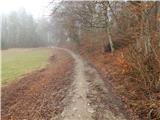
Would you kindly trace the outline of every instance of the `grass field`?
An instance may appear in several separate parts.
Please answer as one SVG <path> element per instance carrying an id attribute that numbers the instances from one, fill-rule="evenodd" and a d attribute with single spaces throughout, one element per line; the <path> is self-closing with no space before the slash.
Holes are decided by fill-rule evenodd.
<path id="1" fill-rule="evenodd" d="M 34 70 L 39 69 L 45 66 L 49 57 L 51 54 L 51 49 L 47 48 L 35 48 L 33 49 L 16 49 L 2 50 L 2 73 L 1 71 L 2 77 L 2 84 L 5 84 L 9 82 L 18 78 L 26 73 L 30 72 Z"/>

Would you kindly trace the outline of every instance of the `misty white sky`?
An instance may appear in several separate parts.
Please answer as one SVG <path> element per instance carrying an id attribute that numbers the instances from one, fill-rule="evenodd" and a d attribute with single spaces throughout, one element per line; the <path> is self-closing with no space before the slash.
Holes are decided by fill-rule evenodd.
<path id="1" fill-rule="evenodd" d="M 32 14 L 35 18 L 40 17 L 43 15 L 45 15 L 49 14 L 49 8 L 46 7 L 48 6 L 50 1 L 53 1 L 51 0 L 0 0 L 0 14 L 3 13 L 3 14 L 7 14 L 11 12 L 12 11 L 18 10 L 18 9 L 23 7 L 23 9 L 24 7 L 26 11 Z"/>

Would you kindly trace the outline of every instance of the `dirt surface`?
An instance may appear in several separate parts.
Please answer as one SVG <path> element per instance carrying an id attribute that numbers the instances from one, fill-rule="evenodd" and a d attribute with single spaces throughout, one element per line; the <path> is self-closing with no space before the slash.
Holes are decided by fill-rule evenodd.
<path id="1" fill-rule="evenodd" d="M 64 110 L 61 115 L 61 119 L 64 120 L 126 120 L 126 116 L 124 116 L 123 112 L 125 112 L 123 106 L 121 102 L 117 97 L 113 95 L 109 88 L 106 88 L 103 82 L 103 81 L 97 71 L 92 67 L 86 61 L 82 60 L 80 56 L 77 55 L 72 52 L 67 50 L 72 56 L 75 60 L 74 81 L 69 91 L 71 91 L 69 93 L 64 100 L 64 101 L 69 104 L 64 108 Z"/>
<path id="2" fill-rule="evenodd" d="M 2 120 L 31 120 L 29 119 L 37 120 L 126 120 L 128 119 L 124 113 L 125 111 L 123 105 L 118 97 L 114 96 L 110 90 L 109 85 L 106 87 L 103 82 L 98 72 L 79 56 L 75 54 L 71 51 L 64 49 L 55 48 L 53 56 L 50 59 L 50 64 L 46 68 L 39 71 L 36 71 L 28 75 L 17 82 L 9 85 L 2 88 Z"/>
<path id="3" fill-rule="evenodd" d="M 86 72 L 87 80 L 89 84 L 89 91 L 88 98 L 90 101 L 91 106 L 94 108 L 95 112 L 95 114 L 93 116 L 94 120 L 125 120 L 129 119 L 127 114 L 126 113 L 124 106 L 124 104 L 122 104 L 121 100 L 116 96 L 114 94 L 111 90 L 111 87 L 108 83 L 107 88 L 103 81 L 99 73 L 97 72 L 95 68 L 90 65 L 86 63 Z"/>
<path id="4" fill-rule="evenodd" d="M 67 51 L 71 54 L 75 61 L 74 76 L 74 81 L 71 88 L 70 93 L 71 96 L 72 94 L 72 98 L 70 99 L 69 100 L 68 105 L 64 110 L 62 114 L 63 120 L 92 120 L 92 116 L 93 110 L 89 104 L 89 102 L 87 98 L 88 89 L 88 85 L 85 74 L 85 67 L 83 62 L 80 57 L 74 54 L 73 52 L 69 51 Z M 71 100 L 71 102 L 69 101 Z"/>
<path id="5" fill-rule="evenodd" d="M 126 69 L 126 64 L 123 65 L 123 66 L 118 62 L 120 61 L 119 58 L 121 58 L 121 52 L 117 51 L 114 54 L 110 53 L 101 53 L 101 51 L 97 51 L 93 53 L 87 53 L 83 50 L 82 52 L 81 50 L 81 55 L 87 60 L 88 60 L 91 65 L 94 66 L 99 73 L 102 78 L 106 88 L 109 89 L 110 93 L 109 97 L 107 98 L 108 100 L 103 99 L 104 94 L 101 91 L 101 98 L 104 103 L 105 101 L 109 108 L 110 108 L 116 112 L 113 113 L 119 113 L 111 106 L 115 106 L 113 105 L 118 103 L 121 113 L 122 112 L 128 116 L 128 119 L 131 120 L 141 120 L 141 118 L 139 118 L 138 114 L 142 116 L 144 119 L 142 120 L 146 120 L 145 116 L 148 116 L 141 113 L 143 112 L 144 114 L 144 108 L 145 106 L 143 101 L 145 101 L 145 100 L 142 94 L 143 92 L 138 93 L 139 89 L 133 89 L 138 87 L 138 85 L 137 84 L 133 84 L 134 82 L 133 80 L 131 81 L 128 80 L 125 73 L 124 68 Z M 112 101 L 107 103 L 106 101 Z M 150 108 L 149 107 L 148 104 L 146 107 Z M 118 101 L 122 101 L 123 102 L 118 102 Z M 112 99 L 115 98 L 116 96 L 116 99 Z"/>

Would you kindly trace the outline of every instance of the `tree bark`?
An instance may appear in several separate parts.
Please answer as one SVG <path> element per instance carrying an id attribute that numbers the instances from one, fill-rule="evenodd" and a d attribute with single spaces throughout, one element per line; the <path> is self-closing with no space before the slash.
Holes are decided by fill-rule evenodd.
<path id="1" fill-rule="evenodd" d="M 146 24 L 145 27 L 146 25 L 145 31 L 146 29 L 146 40 L 145 38 L 146 46 L 146 54 L 150 54 L 151 50 L 151 41 L 150 30 L 149 17 L 150 16 L 147 16 L 146 20 Z"/>
<path id="2" fill-rule="evenodd" d="M 111 51 L 112 52 L 114 52 L 114 46 L 111 35 L 110 25 L 109 12 L 109 0 L 108 2 L 107 15 L 106 14 L 107 20 L 106 25 L 107 23 L 106 28 L 107 26 L 107 31 L 108 39 Z"/>
<path id="3" fill-rule="evenodd" d="M 108 40 L 110 45 L 111 51 L 112 52 L 114 52 L 114 46 L 112 40 L 110 29 L 108 24 L 107 30 Z"/>

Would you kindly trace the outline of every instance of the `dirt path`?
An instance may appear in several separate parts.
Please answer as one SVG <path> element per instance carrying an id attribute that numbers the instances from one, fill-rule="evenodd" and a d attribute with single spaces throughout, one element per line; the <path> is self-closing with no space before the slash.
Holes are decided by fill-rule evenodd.
<path id="1" fill-rule="evenodd" d="M 118 98 L 113 97 L 108 89 L 106 89 L 102 80 L 96 70 L 89 65 L 80 58 L 81 57 L 75 54 L 71 51 L 67 50 L 67 52 L 71 54 L 75 61 L 74 76 L 74 81 L 71 88 L 67 99 L 67 96 L 64 101 L 69 104 L 65 107 L 63 112 L 62 113 L 62 120 L 95 120 L 93 119 L 100 120 L 126 120 L 123 114 L 121 113 L 118 105 L 114 104 L 116 102 L 118 102 L 118 104 L 120 104 L 119 101 L 117 100 L 118 101 L 113 100 Z M 110 110 L 111 109 L 106 107 L 110 105 L 115 109 L 116 114 L 115 114 Z M 105 100 L 106 101 L 101 101 L 101 99 Z M 108 102 L 112 102 L 112 103 L 108 103 Z"/>
<path id="2" fill-rule="evenodd" d="M 69 51 L 67 51 L 71 54 L 75 61 L 75 70 L 74 68 L 75 74 L 74 79 L 75 79 L 72 86 L 72 91 L 69 93 L 73 96 L 70 103 L 64 110 L 62 114 L 63 118 L 63 120 L 92 120 L 92 116 L 93 110 L 89 104 L 89 102 L 87 98 L 88 89 L 88 85 L 87 80 L 85 74 L 85 67 L 83 62 L 80 57 L 74 54 L 73 52 Z"/>
<path id="3" fill-rule="evenodd" d="M 115 96 L 109 88 L 110 86 L 106 86 L 97 71 L 90 65 L 79 56 L 75 54 L 71 51 L 64 49 L 54 48 L 54 55 L 50 59 L 50 64 L 45 68 L 41 70 L 36 71 L 27 75 L 23 78 L 16 82 L 6 86 L 2 88 L 2 109 L 1 114 L 3 120 L 126 120 L 123 114 L 124 110 L 120 100 Z"/>

